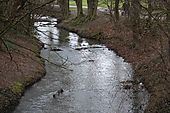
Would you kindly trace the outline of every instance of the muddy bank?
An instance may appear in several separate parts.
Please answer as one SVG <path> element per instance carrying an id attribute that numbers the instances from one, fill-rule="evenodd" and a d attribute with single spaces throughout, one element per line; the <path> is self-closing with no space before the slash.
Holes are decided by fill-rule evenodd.
<path id="1" fill-rule="evenodd" d="M 60 27 L 76 33 L 80 35 L 81 37 L 98 39 L 99 40 L 103 43 L 107 45 L 110 49 L 112 49 L 124 58 L 133 65 L 133 69 L 135 70 L 135 74 L 134 78 L 138 79 L 141 83 L 142 81 L 149 92 L 150 96 L 149 103 L 145 111 L 145 113 L 170 113 L 170 88 L 169 83 L 170 79 L 169 75 L 169 71 L 167 71 L 169 68 L 169 62 L 163 62 L 159 52 L 166 49 L 166 46 L 160 47 L 162 45 L 166 45 L 167 40 L 162 40 L 162 36 L 155 34 L 157 33 L 151 34 L 144 34 L 146 38 L 141 38 L 139 42 L 136 45 L 133 40 L 133 34 L 131 30 L 127 27 L 124 25 L 127 23 L 122 22 L 117 24 L 111 23 L 110 24 L 109 18 L 105 16 L 101 16 L 96 19 L 96 20 L 89 22 L 84 23 L 77 19 L 70 20 L 66 20 L 59 24 L 58 27 Z"/>
<path id="2" fill-rule="evenodd" d="M 40 52 L 42 45 L 35 37 L 29 37 L 21 34 L 17 34 L 9 33 L 6 36 L 6 44 L 9 46 L 10 56 L 5 47 L 0 51 L 0 101 L 0 112 L 3 113 L 10 113 L 14 110 L 16 105 L 18 104 L 21 97 L 24 93 L 25 89 L 42 78 L 45 75 L 44 62 L 39 56 L 40 56 Z"/>

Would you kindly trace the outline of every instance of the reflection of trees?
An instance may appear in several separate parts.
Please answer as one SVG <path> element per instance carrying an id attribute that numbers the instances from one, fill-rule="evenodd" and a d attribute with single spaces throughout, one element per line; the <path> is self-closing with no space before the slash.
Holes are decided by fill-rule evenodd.
<path id="1" fill-rule="evenodd" d="M 59 37 L 58 40 L 60 45 L 64 44 L 62 43 L 67 43 L 69 40 L 68 36 L 69 38 L 69 32 L 63 29 L 59 29 L 58 36 Z"/>
<path id="2" fill-rule="evenodd" d="M 78 38 L 78 42 L 79 44 L 82 43 L 82 38 Z"/>
<path id="3" fill-rule="evenodd" d="M 133 87 L 134 87 L 132 92 L 132 96 L 133 100 L 132 98 L 133 113 L 138 113 L 143 112 L 145 108 L 144 107 L 146 106 L 144 106 L 146 103 L 145 104 L 146 100 L 144 99 L 147 99 L 146 95 L 140 93 L 142 92 L 141 89 L 142 91 L 142 86 L 139 85 L 141 84 L 137 84 L 135 83 Z"/>
<path id="4" fill-rule="evenodd" d="M 132 94 L 133 98 L 132 101 L 133 109 L 133 113 L 139 113 L 140 109 L 140 105 L 141 105 L 139 94 L 138 85 L 134 85 L 134 88 Z"/>
<path id="5" fill-rule="evenodd" d="M 50 49 L 52 49 L 54 45 L 53 38 L 53 32 L 51 28 L 49 31 L 48 37 L 49 39 L 49 43 L 50 47 L 49 45 Z"/>

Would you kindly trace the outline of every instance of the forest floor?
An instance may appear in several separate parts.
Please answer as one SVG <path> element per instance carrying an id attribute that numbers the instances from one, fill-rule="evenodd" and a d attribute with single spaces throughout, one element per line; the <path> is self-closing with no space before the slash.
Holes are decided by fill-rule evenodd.
<path id="1" fill-rule="evenodd" d="M 8 52 L 4 46 L 0 51 L 0 113 L 11 113 L 11 112 L 15 107 L 18 103 L 26 88 L 31 85 L 37 81 L 45 75 L 44 62 L 43 60 L 38 57 L 36 57 L 40 55 L 41 44 L 35 37 L 31 37 L 11 32 L 9 32 L 5 37 L 6 43 L 9 49 Z"/>
<path id="2" fill-rule="evenodd" d="M 116 23 L 110 21 L 110 17 L 106 14 L 102 14 L 95 19 L 96 20 L 90 21 L 86 21 L 86 19 L 82 17 L 83 18 L 72 18 L 72 17 L 64 21 L 57 26 L 76 33 L 82 37 L 89 38 L 100 40 L 102 44 L 103 43 L 109 48 L 114 50 L 117 54 L 125 58 L 126 61 L 132 64 L 134 70 L 135 76 L 133 76 L 139 80 L 139 81 L 143 83 L 150 94 L 149 102 L 147 107 L 145 111 L 145 113 L 170 113 L 170 87 L 169 83 L 170 79 L 170 75 L 169 68 L 170 68 L 168 60 L 166 60 L 166 55 L 161 55 L 166 51 L 167 45 L 167 41 L 165 37 L 161 31 L 156 31 L 156 29 L 152 31 L 148 32 L 142 32 L 139 37 L 139 40 L 136 42 L 134 42 L 133 37 L 133 33 L 124 17 L 123 18 L 122 16 L 120 21 Z"/>

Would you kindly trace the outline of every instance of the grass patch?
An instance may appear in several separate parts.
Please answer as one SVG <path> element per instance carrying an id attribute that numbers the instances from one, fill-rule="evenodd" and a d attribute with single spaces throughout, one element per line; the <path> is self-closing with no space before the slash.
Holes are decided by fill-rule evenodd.
<path id="1" fill-rule="evenodd" d="M 76 6 L 76 4 L 74 0 L 69 0 L 69 5 L 74 6 Z M 87 0 L 82 0 L 82 2 L 83 6 L 87 6 Z"/>
<path id="2" fill-rule="evenodd" d="M 23 95 L 22 94 L 24 90 L 24 87 L 22 83 L 18 82 L 16 82 L 12 85 L 14 86 L 11 86 L 11 91 L 15 94 Z"/>

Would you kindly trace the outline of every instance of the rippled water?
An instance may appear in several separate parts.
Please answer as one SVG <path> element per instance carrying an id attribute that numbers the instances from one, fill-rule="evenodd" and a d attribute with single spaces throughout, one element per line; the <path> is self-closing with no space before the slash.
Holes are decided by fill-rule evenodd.
<path id="1" fill-rule="evenodd" d="M 130 64 L 126 63 L 123 58 L 117 56 L 114 52 L 109 50 L 104 46 L 93 42 L 93 41 L 84 39 L 73 33 L 68 32 L 64 30 L 56 28 L 53 24 L 56 24 L 56 19 L 49 18 L 44 16 L 43 19 L 48 19 L 54 22 L 36 22 L 34 26 L 39 26 L 37 30 L 41 30 L 37 34 L 41 41 L 45 43 L 45 47 L 42 51 L 42 56 L 50 62 L 46 62 L 46 69 L 47 73 L 45 77 L 39 82 L 35 84 L 30 88 L 26 92 L 21 101 L 19 105 L 13 113 L 142 113 L 145 106 L 147 102 L 147 93 L 144 88 L 140 87 L 141 83 L 138 85 L 133 86 L 131 82 L 133 79 L 133 72 Z M 60 95 L 53 99 L 53 94 L 55 94 L 60 88 L 64 89 L 64 93 Z M 57 48 L 63 51 L 52 51 Z"/>

